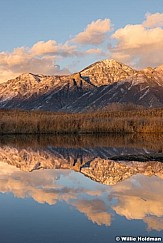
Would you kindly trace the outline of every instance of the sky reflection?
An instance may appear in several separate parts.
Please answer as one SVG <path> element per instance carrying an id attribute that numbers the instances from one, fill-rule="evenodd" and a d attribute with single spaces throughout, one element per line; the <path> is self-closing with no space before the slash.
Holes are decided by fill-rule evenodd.
<path id="1" fill-rule="evenodd" d="M 101 225 L 110 226 L 115 219 L 114 215 L 124 216 L 128 220 L 142 220 L 146 225 L 146 227 L 149 231 L 154 230 L 159 231 L 163 230 L 163 181 L 161 177 L 140 175 L 135 175 L 127 179 L 112 186 L 103 185 L 91 180 L 80 173 L 70 170 L 57 169 L 38 170 L 30 172 L 21 171 L 17 168 L 6 163 L 0 162 L 0 193 L 12 193 L 15 197 L 24 199 L 27 198 L 31 198 L 38 203 L 52 205 L 63 201 L 87 217 L 89 221 L 100 226 Z"/>

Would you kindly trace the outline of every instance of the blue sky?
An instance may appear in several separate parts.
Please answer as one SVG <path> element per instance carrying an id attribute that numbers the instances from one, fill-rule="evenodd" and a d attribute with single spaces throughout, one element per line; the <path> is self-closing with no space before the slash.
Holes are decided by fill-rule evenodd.
<path id="1" fill-rule="evenodd" d="M 155 66 L 163 63 L 161 58 L 154 57 L 154 61 L 146 61 L 153 57 L 153 53 L 150 53 L 146 59 L 137 53 L 149 46 L 146 50 L 147 53 L 154 46 L 155 53 L 160 53 L 162 50 L 161 40 L 163 43 L 163 23 L 163 0 L 103 0 L 99 1 L 93 0 L 84 0 L 76 1 L 62 0 L 58 1 L 52 0 L 0 0 L 0 30 L 1 34 L 0 43 L 0 71 L 4 74 L 0 76 L 1 80 L 18 74 L 22 72 L 34 71 L 38 72 L 42 72 L 46 74 L 55 74 L 56 71 L 62 73 L 78 71 L 90 63 L 100 59 L 113 58 L 131 65 L 140 66 L 150 65 Z M 94 23 L 94 32 L 97 24 L 100 33 L 93 33 L 95 39 L 102 35 L 102 39 L 93 44 L 91 40 L 79 41 L 79 33 L 84 32 L 91 23 Z M 38 54 L 38 44 L 37 47 L 37 55 L 31 54 L 31 50 L 34 45 L 43 41 L 39 48 L 45 49 L 45 44 L 52 52 L 45 52 Z M 127 40 L 133 33 L 137 33 L 139 38 L 150 39 L 150 42 L 138 43 L 138 40 L 132 40 L 129 44 Z M 53 72 L 52 67 L 48 70 L 48 66 L 53 64 L 60 65 L 60 69 L 55 67 Z M 54 48 L 61 48 L 60 53 L 54 52 Z M 46 68 L 41 69 L 36 66 L 45 64 Z M 153 38 L 158 39 L 159 35 L 160 42 L 154 43 Z M 66 50 L 71 49 L 71 53 L 65 53 L 65 44 Z M 155 45 L 160 46 L 160 49 L 155 50 Z M 150 22 L 143 26 L 143 21 Z M 138 49 L 131 51 L 136 45 Z M 23 61 L 25 58 L 28 59 L 28 63 Z M 88 39 L 89 32 L 88 30 L 86 34 Z M 127 29 L 126 25 L 130 25 L 130 28 Z M 117 31 L 122 28 L 122 33 Z M 151 17 L 147 19 L 147 14 Z M 18 50 L 14 54 L 14 49 Z M 64 48 L 64 53 L 60 54 Z M 21 62 L 17 61 L 20 57 Z M 142 25 L 145 30 L 141 29 Z M 133 58 L 129 58 L 132 54 Z M 105 25 L 108 24 L 108 29 Z M 126 50 L 122 47 L 125 46 Z M 20 63 L 22 66 L 20 69 Z"/>

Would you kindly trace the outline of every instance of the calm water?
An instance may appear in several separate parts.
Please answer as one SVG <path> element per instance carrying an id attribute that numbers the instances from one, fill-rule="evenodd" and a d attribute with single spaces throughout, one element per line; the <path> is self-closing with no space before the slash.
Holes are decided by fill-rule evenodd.
<path id="1" fill-rule="evenodd" d="M 150 161 L 140 162 L 113 160 L 117 156 L 139 155 L 156 154 L 162 155 L 163 141 L 162 137 L 132 137 L 39 137 L 1 137 L 0 150 L 0 243 L 37 243 L 92 242 L 98 243 L 105 242 L 110 243 L 115 242 L 115 236 L 150 236 L 163 237 L 163 163 L 161 161 Z"/>

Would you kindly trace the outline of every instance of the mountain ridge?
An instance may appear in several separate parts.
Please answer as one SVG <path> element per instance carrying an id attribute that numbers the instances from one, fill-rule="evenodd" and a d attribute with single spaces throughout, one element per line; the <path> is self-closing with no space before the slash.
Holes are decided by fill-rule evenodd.
<path id="1" fill-rule="evenodd" d="M 73 74 L 57 76 L 42 75 L 30 73 L 24 73 L 18 76 L 17 78 L 9 80 L 7 82 L 0 84 L 0 108 L 14 109 L 37 110 L 61 111 L 70 112 L 82 112 L 99 109 L 107 106 L 113 103 L 132 103 L 136 105 L 141 105 L 147 107 L 163 107 L 163 64 L 155 68 L 148 67 L 142 70 L 136 70 L 124 64 L 111 59 L 112 60 L 107 59 L 93 63 L 79 72 Z"/>

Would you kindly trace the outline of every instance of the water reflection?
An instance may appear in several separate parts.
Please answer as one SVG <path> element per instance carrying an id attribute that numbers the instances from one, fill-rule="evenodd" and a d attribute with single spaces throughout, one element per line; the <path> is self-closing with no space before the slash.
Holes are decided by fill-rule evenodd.
<path id="1" fill-rule="evenodd" d="M 0 193 L 12 193 L 15 197 L 24 199 L 31 198 L 35 201 L 40 204 L 56 205 L 57 203 L 64 202 L 75 210 L 86 216 L 88 220 L 97 225 L 110 227 L 116 220 L 116 225 L 120 225 L 121 221 L 117 219 L 117 216 L 123 218 L 128 221 L 141 220 L 146 226 L 146 230 L 152 232 L 156 231 L 160 233 L 163 229 L 163 163 L 159 161 L 147 161 L 143 162 L 139 161 L 114 161 L 112 158 L 116 156 L 140 155 L 144 157 L 151 155 L 161 159 L 162 152 L 160 143 L 158 147 L 147 144 L 147 146 L 140 147 L 137 142 L 133 147 L 133 143 L 127 143 L 123 146 L 123 138 L 110 138 L 112 139 L 104 138 L 106 144 L 100 144 L 98 139 L 95 143 L 95 139 L 80 146 L 71 143 L 62 145 L 53 138 L 53 142 L 42 142 L 37 140 L 33 140 L 33 146 L 28 143 L 22 143 L 14 138 L 8 138 L 7 143 L 4 137 L 0 149 Z"/>
<path id="2" fill-rule="evenodd" d="M 153 176 L 149 177 L 142 175 L 133 176 L 132 178 L 112 186 L 107 186 L 93 182 L 90 184 L 86 181 L 90 179 L 84 178 L 81 174 L 68 170 L 55 170 L 33 171 L 32 173 L 22 172 L 17 168 L 4 163 L 0 163 L 0 191 L 4 193 L 9 192 L 13 193 L 15 197 L 22 198 L 30 197 L 39 203 L 47 203 L 51 205 L 55 204 L 59 201 L 63 200 L 67 203 L 73 206 L 82 213 L 83 213 L 93 222 L 99 225 L 104 225 L 109 226 L 111 223 L 111 219 L 114 212 L 119 215 L 124 216 L 129 220 L 136 219 L 141 219 L 148 225 L 148 229 L 163 230 L 162 215 L 163 217 L 163 190 L 162 192 L 163 181 L 158 177 Z"/>
<path id="3" fill-rule="evenodd" d="M 117 198 L 118 203 L 112 207 L 117 214 L 125 216 L 128 220 L 135 219 L 142 219 L 148 224 L 150 224 L 150 228 L 152 228 L 152 223 L 151 225 L 150 222 L 150 214 L 152 217 L 154 216 L 155 221 L 158 225 L 158 223 L 163 215 L 163 193 L 161 187 L 162 185 L 163 187 L 163 181 L 159 179 L 161 178 L 153 177 L 153 176 L 149 178 L 145 176 L 139 175 L 137 175 L 124 183 L 120 184 L 119 184 L 115 187 L 114 188 L 112 196 Z M 154 225 L 154 229 L 158 229 L 159 230 L 160 225 L 159 227 L 155 226 Z"/>

